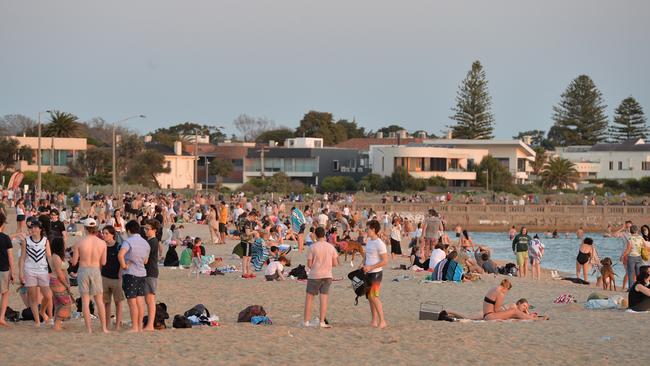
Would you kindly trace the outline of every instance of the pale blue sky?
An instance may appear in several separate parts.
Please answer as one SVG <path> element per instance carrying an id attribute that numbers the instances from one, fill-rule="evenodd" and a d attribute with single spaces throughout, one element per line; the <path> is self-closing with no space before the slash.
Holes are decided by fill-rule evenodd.
<path id="1" fill-rule="evenodd" d="M 0 0 L 0 114 L 20 113 L 35 117 L 39 110 L 54 108 L 74 113 L 84 120 L 98 116 L 110 121 L 134 114 L 146 114 L 148 118 L 130 125 L 142 132 L 185 121 L 227 126 L 232 133 L 231 121 L 240 113 L 271 118 L 279 124 L 295 127 L 307 110 L 329 111 L 339 118 L 355 119 L 369 130 L 397 122 L 410 130 L 423 129 L 438 133 L 448 125 L 457 87 L 476 58 L 485 65 L 496 118 L 496 137 L 509 137 L 521 130 L 537 128 L 549 129 L 551 110 L 570 81 L 583 72 L 591 76 L 604 95 L 610 115 L 623 98 L 633 94 L 650 114 L 650 1 L 578 1 L 572 0 L 534 1 L 514 0 L 468 1 L 298 0 L 104 1 Z"/>

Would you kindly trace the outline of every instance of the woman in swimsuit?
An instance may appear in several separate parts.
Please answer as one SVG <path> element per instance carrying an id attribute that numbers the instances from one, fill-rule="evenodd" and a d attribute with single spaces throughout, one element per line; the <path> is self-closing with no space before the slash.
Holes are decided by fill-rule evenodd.
<path id="1" fill-rule="evenodd" d="M 500 285 L 494 288 L 490 289 L 483 299 L 483 320 L 497 320 L 520 319 L 536 319 L 536 314 L 528 314 L 522 311 L 517 307 L 511 307 L 507 309 L 502 308 L 505 296 L 512 287 L 511 282 L 507 279 L 503 279 L 500 284 Z"/>
<path id="2" fill-rule="evenodd" d="M 50 273 L 50 288 L 53 294 L 54 318 L 54 324 L 53 329 L 57 331 L 62 329 L 62 322 L 71 318 L 71 307 L 73 300 L 70 290 L 70 285 L 68 279 L 67 272 L 68 264 L 65 260 L 65 244 L 63 238 L 57 237 L 51 242 L 52 262 L 52 273 Z"/>
<path id="3" fill-rule="evenodd" d="M 578 254 L 576 260 L 576 278 L 580 278 L 581 269 L 583 273 L 584 281 L 588 281 L 587 276 L 591 266 L 592 257 L 596 257 L 595 254 L 595 248 L 593 245 L 593 241 L 590 237 L 585 238 L 580 246 Z"/>

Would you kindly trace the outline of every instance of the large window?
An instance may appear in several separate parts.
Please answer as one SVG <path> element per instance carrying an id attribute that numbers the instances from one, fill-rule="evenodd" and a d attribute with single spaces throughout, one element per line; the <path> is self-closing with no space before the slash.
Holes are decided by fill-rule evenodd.
<path id="1" fill-rule="evenodd" d="M 623 163 L 622 161 L 618 161 L 618 170 L 623 170 Z"/>
<path id="2" fill-rule="evenodd" d="M 430 171 L 446 171 L 447 169 L 447 162 L 446 158 L 430 158 Z"/>
<path id="3" fill-rule="evenodd" d="M 641 163 L 641 169 L 644 170 L 650 170 L 650 162 L 645 162 L 645 161 Z"/>
<path id="4" fill-rule="evenodd" d="M 295 161 L 295 170 L 293 171 L 300 172 L 317 172 L 316 161 L 315 159 L 309 158 L 296 158 Z"/>
<path id="5" fill-rule="evenodd" d="M 503 166 L 509 169 L 510 169 L 510 165 L 509 158 L 496 158 L 497 161 Z"/>
<path id="6" fill-rule="evenodd" d="M 459 159 L 455 158 L 451 158 L 453 159 L 449 159 L 449 169 L 452 170 L 458 170 L 459 168 Z"/>

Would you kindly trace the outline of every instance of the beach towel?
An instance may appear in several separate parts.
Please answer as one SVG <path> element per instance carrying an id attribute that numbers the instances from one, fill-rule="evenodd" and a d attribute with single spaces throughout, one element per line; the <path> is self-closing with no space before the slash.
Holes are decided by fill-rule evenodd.
<path id="1" fill-rule="evenodd" d="M 272 323 L 271 319 L 267 316 L 255 316 L 251 317 L 251 323 L 255 325 L 272 325 Z"/>
<path id="2" fill-rule="evenodd" d="M 252 246 L 251 264 L 254 270 L 254 271 L 258 272 L 262 270 L 263 265 L 269 257 L 269 249 L 263 243 L 263 241 L 256 241 Z"/>
<path id="3" fill-rule="evenodd" d="M 296 208 L 292 211 L 291 216 L 291 223 L 292 231 L 296 234 L 300 232 L 301 228 L 304 228 L 304 226 L 306 222 L 304 215 L 298 208 Z"/>
<path id="4" fill-rule="evenodd" d="M 555 304 L 560 304 L 577 303 L 577 301 L 573 295 L 566 293 L 557 297 L 554 301 Z"/>
<path id="5" fill-rule="evenodd" d="M 463 274 L 463 267 L 457 262 L 453 260 L 449 260 L 444 267 L 443 272 L 444 270 L 444 275 L 443 280 L 448 281 L 461 282 Z"/>
<path id="6" fill-rule="evenodd" d="M 436 266 L 432 274 L 432 279 L 436 281 L 443 281 L 444 279 L 444 273 L 445 275 L 444 269 L 447 262 L 447 261 L 446 257 L 445 259 L 441 260 Z"/>

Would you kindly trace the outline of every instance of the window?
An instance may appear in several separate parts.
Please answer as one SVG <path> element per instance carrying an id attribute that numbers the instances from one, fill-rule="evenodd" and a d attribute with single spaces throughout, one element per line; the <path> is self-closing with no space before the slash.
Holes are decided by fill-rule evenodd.
<path id="1" fill-rule="evenodd" d="M 496 158 L 499 163 L 503 166 L 509 169 L 510 167 L 509 158 Z"/>
<path id="2" fill-rule="evenodd" d="M 322 142 L 321 140 L 318 140 L 314 141 L 314 147 L 317 148 L 321 148 L 322 146 Z"/>
<path id="3" fill-rule="evenodd" d="M 408 169 L 410 171 L 414 171 L 418 172 L 423 171 L 424 162 L 424 158 L 409 158 L 409 162 Z"/>
<path id="4" fill-rule="evenodd" d="M 650 162 L 642 162 L 641 165 L 641 169 L 644 170 L 650 170 Z"/>
<path id="5" fill-rule="evenodd" d="M 614 163 L 613 161 L 609 161 L 609 169 L 610 171 L 613 170 Z"/>
<path id="6" fill-rule="evenodd" d="M 332 161 L 333 165 L 333 167 L 332 165 L 334 171 L 339 171 L 340 169 L 339 161 L 338 160 L 334 160 Z"/>
<path id="7" fill-rule="evenodd" d="M 292 139 L 287 140 L 289 141 L 289 147 L 293 147 L 295 145 L 295 141 L 296 140 Z"/>
<path id="8" fill-rule="evenodd" d="M 526 159 L 522 158 L 518 158 L 517 161 L 517 171 L 520 172 L 525 172 L 526 170 Z"/>
<path id="9" fill-rule="evenodd" d="M 454 158 L 450 159 L 449 160 L 449 166 L 450 170 L 457 170 L 459 169 L 459 165 L 458 160 L 460 159 Z"/>
<path id="10" fill-rule="evenodd" d="M 618 170 L 623 170 L 623 163 L 624 162 L 620 161 L 618 163 Z"/>
<path id="11" fill-rule="evenodd" d="M 430 171 L 446 171 L 447 169 L 447 163 L 445 158 L 430 158 Z"/>
<path id="12" fill-rule="evenodd" d="M 475 162 L 474 159 L 468 159 L 467 162 L 467 170 L 469 171 L 473 171 L 475 166 Z"/>

